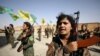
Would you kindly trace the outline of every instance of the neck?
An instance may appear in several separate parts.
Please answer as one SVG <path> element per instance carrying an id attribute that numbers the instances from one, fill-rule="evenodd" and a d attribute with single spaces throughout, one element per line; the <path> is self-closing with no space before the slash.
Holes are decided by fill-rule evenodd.
<path id="1" fill-rule="evenodd" d="M 63 40 L 67 40 L 69 38 L 70 34 L 69 32 L 68 34 L 64 35 L 60 35 L 60 38 Z"/>

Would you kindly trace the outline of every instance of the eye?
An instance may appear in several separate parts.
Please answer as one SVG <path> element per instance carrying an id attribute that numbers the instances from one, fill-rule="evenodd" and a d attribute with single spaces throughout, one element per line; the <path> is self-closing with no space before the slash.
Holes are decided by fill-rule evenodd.
<path id="1" fill-rule="evenodd" d="M 65 25 L 69 23 L 65 22 L 63 22 L 64 25 L 65 23 Z"/>
<path id="2" fill-rule="evenodd" d="M 61 25 L 62 24 L 67 25 L 69 23 L 65 22 L 61 22 L 57 24 Z"/>

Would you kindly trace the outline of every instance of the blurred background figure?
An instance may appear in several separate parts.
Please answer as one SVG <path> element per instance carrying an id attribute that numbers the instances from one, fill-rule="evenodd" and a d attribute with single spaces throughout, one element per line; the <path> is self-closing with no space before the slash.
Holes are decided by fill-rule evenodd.
<path id="1" fill-rule="evenodd" d="M 82 40 L 86 39 L 90 37 L 90 33 L 88 29 L 86 24 L 82 24 L 81 26 L 81 30 L 78 31 L 78 37 L 79 41 L 81 38 Z M 85 48 L 78 48 L 78 49 L 77 53 L 82 56 L 91 56 L 89 51 L 87 47 L 83 47 Z"/>
<path id="2" fill-rule="evenodd" d="M 45 29 L 45 35 L 48 39 L 50 36 L 50 28 L 48 24 L 47 27 Z"/>
<path id="3" fill-rule="evenodd" d="M 23 31 L 22 32 L 19 36 L 17 40 L 22 42 L 21 43 L 21 44 L 17 50 L 19 53 L 22 49 L 23 51 L 23 55 L 26 56 L 34 56 L 34 52 L 33 45 L 34 41 L 33 36 L 33 30 L 31 29 L 33 29 L 30 23 L 28 22 L 24 22 L 23 27 Z"/>
<path id="4" fill-rule="evenodd" d="M 79 37 L 79 38 L 84 39 L 86 39 L 90 37 L 90 33 L 88 29 L 86 24 L 82 24 L 81 29 L 80 31 L 79 29 L 79 35 L 78 33 Z"/>
<path id="5" fill-rule="evenodd" d="M 14 40 L 15 40 L 14 36 L 15 30 L 13 24 L 9 24 L 9 26 L 5 26 L 5 34 L 7 41 L 7 43 L 10 43 L 13 49 L 15 47 L 14 44 Z"/>
<path id="6" fill-rule="evenodd" d="M 4 27 L 5 31 L 5 36 L 8 44 L 9 42 L 9 27 L 6 26 Z"/>
<path id="7" fill-rule="evenodd" d="M 100 37 L 100 27 L 99 26 L 95 28 L 93 32 L 94 35 Z M 100 42 L 95 45 L 100 46 Z"/>
<path id="8" fill-rule="evenodd" d="M 37 40 L 41 41 L 42 30 L 40 29 L 42 29 L 40 25 L 39 27 L 38 32 L 38 37 L 39 39 Z"/>

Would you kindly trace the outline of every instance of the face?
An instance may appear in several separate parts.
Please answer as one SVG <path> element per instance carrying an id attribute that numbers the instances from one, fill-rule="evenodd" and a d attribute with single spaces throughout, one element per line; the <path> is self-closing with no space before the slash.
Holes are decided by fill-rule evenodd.
<path id="1" fill-rule="evenodd" d="M 13 26 L 9 25 L 10 28 L 13 28 L 11 27 Z"/>
<path id="2" fill-rule="evenodd" d="M 85 24 L 83 27 L 83 30 L 86 30 L 87 29 Z"/>
<path id="3" fill-rule="evenodd" d="M 70 34 L 70 32 L 72 28 L 70 23 L 68 19 L 66 18 L 62 19 L 58 24 L 58 33 L 62 35 Z"/>
<path id="4" fill-rule="evenodd" d="M 26 24 L 23 24 L 23 30 L 29 29 L 28 28 Z"/>

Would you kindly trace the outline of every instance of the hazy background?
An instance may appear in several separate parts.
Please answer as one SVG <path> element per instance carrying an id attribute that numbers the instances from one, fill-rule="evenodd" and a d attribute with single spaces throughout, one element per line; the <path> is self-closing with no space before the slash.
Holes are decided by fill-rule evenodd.
<path id="1" fill-rule="evenodd" d="M 50 23 L 51 20 L 54 25 L 56 22 L 56 16 L 58 16 L 60 12 L 64 12 L 66 14 L 72 14 L 77 11 L 79 10 L 80 12 L 80 17 L 79 22 L 82 23 L 98 22 L 100 22 L 100 0 L 0 0 L 0 6 L 2 6 L 13 9 L 14 12 L 17 13 L 19 9 L 24 10 L 29 12 L 37 17 L 37 20 L 36 20 L 38 24 L 41 24 L 41 19 L 44 18 L 45 18 L 46 22 L 46 23 Z M 25 20 L 21 19 L 16 20 L 18 21 L 13 21 L 9 14 L 7 13 L 3 14 L 0 14 L 0 28 L 2 28 L 6 25 L 10 24 L 11 23 L 15 25 L 16 26 L 21 26 Z"/>

